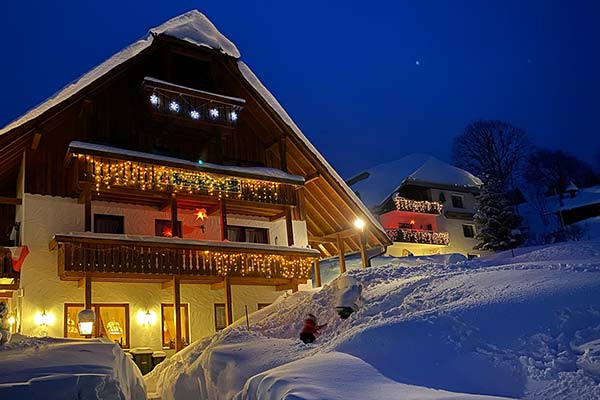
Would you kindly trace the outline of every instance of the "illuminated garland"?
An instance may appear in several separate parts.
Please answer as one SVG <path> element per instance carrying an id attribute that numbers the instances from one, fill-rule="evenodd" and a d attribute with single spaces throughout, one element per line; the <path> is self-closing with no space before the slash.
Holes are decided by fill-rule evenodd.
<path id="1" fill-rule="evenodd" d="M 64 243 L 67 262 L 64 269 L 76 271 L 119 272 L 133 272 L 154 274 L 159 273 L 173 273 L 190 275 L 229 276 L 298 279 L 311 279 L 313 258 L 309 257 L 263 254 L 252 254 L 236 252 L 216 252 L 197 250 L 180 250 L 164 248 L 150 248 L 138 246 L 110 246 L 99 248 L 71 243 Z M 121 271 L 123 265 L 128 265 L 127 271 Z M 163 265 L 159 266 L 161 259 Z M 122 259 L 126 260 L 123 264 Z"/>
<path id="2" fill-rule="evenodd" d="M 405 242 L 425 244 L 445 245 L 449 245 L 449 236 L 448 232 L 440 232 L 416 230 L 404 229 L 386 229 L 386 232 L 389 238 L 394 242 Z"/>
<path id="3" fill-rule="evenodd" d="M 128 161 L 107 159 L 83 154 L 75 154 L 77 158 L 84 163 L 85 179 L 95 184 L 96 192 L 102 188 L 109 189 L 113 186 L 118 187 L 128 187 L 144 190 L 169 191 L 199 194 L 222 197 L 281 204 L 286 203 L 280 194 L 281 188 L 280 183 L 248 179 L 214 175 L 203 172 L 187 170 L 179 168 Z"/>
<path id="4" fill-rule="evenodd" d="M 406 198 L 396 195 L 394 198 L 395 205 L 397 210 L 401 211 L 405 211 L 421 213 L 440 214 L 442 210 L 442 204 L 437 202 L 423 201 L 419 201 Z"/>

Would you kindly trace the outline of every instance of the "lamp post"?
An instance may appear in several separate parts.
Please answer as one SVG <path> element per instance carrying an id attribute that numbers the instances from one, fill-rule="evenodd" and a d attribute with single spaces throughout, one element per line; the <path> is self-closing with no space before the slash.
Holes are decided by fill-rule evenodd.
<path id="1" fill-rule="evenodd" d="M 366 237 L 365 228 L 366 224 L 361 218 L 357 218 L 354 223 L 355 228 L 359 231 L 359 235 L 360 249 L 362 263 L 363 269 L 370 267 L 370 261 L 367 257 L 366 250 Z"/>

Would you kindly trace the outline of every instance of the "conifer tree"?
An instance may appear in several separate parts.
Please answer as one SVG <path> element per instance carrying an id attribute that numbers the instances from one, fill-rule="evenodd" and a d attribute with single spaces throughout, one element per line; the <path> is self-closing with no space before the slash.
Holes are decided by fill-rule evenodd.
<path id="1" fill-rule="evenodd" d="M 478 211 L 475 216 L 475 221 L 479 230 L 476 237 L 480 242 L 474 249 L 485 250 L 500 251 L 514 248 L 523 243 L 524 239 L 519 229 L 520 218 L 513 210 L 504 192 L 501 184 L 498 180 L 488 176 L 483 186 L 479 199 Z"/>

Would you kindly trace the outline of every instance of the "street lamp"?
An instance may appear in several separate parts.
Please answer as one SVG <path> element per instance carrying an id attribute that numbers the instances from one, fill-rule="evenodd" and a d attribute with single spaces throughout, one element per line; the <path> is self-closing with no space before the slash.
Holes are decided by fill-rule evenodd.
<path id="1" fill-rule="evenodd" d="M 79 333 L 89 338 L 92 334 L 93 328 L 94 323 L 96 319 L 96 316 L 94 311 L 90 309 L 85 309 L 80 311 L 77 316 L 79 329 Z"/>

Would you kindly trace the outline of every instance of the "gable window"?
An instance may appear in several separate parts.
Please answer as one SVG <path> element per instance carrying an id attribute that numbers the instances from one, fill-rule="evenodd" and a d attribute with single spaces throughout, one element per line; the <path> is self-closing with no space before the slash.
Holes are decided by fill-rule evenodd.
<path id="1" fill-rule="evenodd" d="M 172 304 L 161 304 L 162 326 L 162 342 L 163 348 L 170 349 L 174 349 L 176 344 L 176 337 L 174 305 Z M 181 312 L 180 328 L 182 337 L 182 341 L 185 347 L 190 343 L 189 310 L 188 304 L 182 304 L 180 308 Z"/>
<path id="2" fill-rule="evenodd" d="M 226 321 L 225 304 L 223 303 L 215 303 L 214 306 L 214 310 L 215 330 L 218 331 L 223 329 L 227 326 Z"/>
<path id="3" fill-rule="evenodd" d="M 464 208 L 463 197 L 464 196 L 458 195 L 453 195 L 451 196 L 452 202 L 452 207 L 457 208 Z"/>
<path id="4" fill-rule="evenodd" d="M 463 226 L 462 224 L 464 237 L 469 238 L 474 238 L 475 236 L 475 229 L 473 225 L 464 224 Z"/>
<path id="5" fill-rule="evenodd" d="M 155 222 L 155 236 L 172 237 L 173 235 L 172 225 L 170 220 L 156 219 Z M 182 225 L 181 221 L 178 221 L 178 232 L 182 232 Z"/>
<path id="6" fill-rule="evenodd" d="M 268 235 L 268 229 L 260 228 L 237 226 L 227 226 L 227 237 L 229 241 L 236 242 L 260 243 L 265 244 L 269 244 Z"/>
<path id="7" fill-rule="evenodd" d="M 97 233 L 124 234 L 124 217 L 122 216 L 102 214 L 94 214 L 94 232 Z"/>
<path id="8" fill-rule="evenodd" d="M 122 348 L 129 348 L 129 304 L 93 304 L 92 307 L 96 314 L 96 321 L 94 325 L 93 337 L 102 337 L 120 345 Z M 77 316 L 80 311 L 84 309 L 84 304 L 65 303 L 64 308 L 64 336 L 67 338 L 83 338 L 84 336 L 80 335 L 78 327 Z"/>

